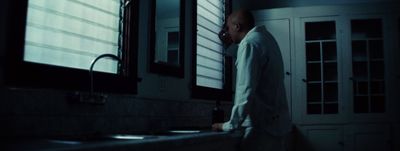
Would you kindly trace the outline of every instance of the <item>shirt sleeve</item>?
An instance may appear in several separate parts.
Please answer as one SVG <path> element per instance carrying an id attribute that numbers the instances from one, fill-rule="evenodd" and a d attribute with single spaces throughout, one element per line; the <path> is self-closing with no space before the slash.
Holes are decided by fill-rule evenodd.
<path id="1" fill-rule="evenodd" d="M 248 112 L 249 105 L 253 99 L 252 98 L 259 74 L 260 67 L 258 60 L 259 55 L 255 52 L 257 51 L 255 46 L 250 44 L 239 45 L 238 52 L 238 56 L 236 64 L 237 68 L 236 81 L 235 100 L 231 115 L 230 120 L 223 124 L 223 131 L 230 131 L 236 129 L 240 127 L 247 116 Z"/>

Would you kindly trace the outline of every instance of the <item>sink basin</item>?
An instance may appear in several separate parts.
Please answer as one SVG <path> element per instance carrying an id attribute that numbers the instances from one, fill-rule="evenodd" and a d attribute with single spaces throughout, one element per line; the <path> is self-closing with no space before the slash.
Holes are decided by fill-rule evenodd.
<path id="1" fill-rule="evenodd" d="M 68 137 L 56 138 L 48 139 L 49 142 L 63 144 L 69 144 L 73 145 L 76 144 L 80 144 L 90 142 L 108 141 L 112 141 L 131 140 L 137 140 L 154 139 L 158 137 L 154 135 L 139 135 L 119 134 L 114 134 L 112 135 L 101 135 L 78 137 Z"/>
<path id="2" fill-rule="evenodd" d="M 202 132 L 199 130 L 171 130 L 169 131 L 168 132 L 168 133 L 179 134 L 194 134 Z"/>
<path id="3" fill-rule="evenodd" d="M 197 134 L 205 132 L 208 132 L 205 130 L 196 130 L 180 129 L 172 129 L 174 130 L 169 130 L 156 133 L 153 135 L 160 136 L 175 136 L 184 135 Z"/>
<path id="4" fill-rule="evenodd" d="M 151 135 L 124 135 L 119 134 L 115 135 L 112 135 L 106 136 L 111 139 L 126 140 L 136 140 L 151 139 L 157 138 L 157 136 Z"/>
<path id="5" fill-rule="evenodd" d="M 99 135 L 97 134 L 93 135 L 75 136 L 59 137 L 47 139 L 51 143 L 71 145 L 78 144 L 95 142 L 108 141 L 116 141 L 137 140 L 145 140 L 150 139 L 163 138 L 173 136 L 185 135 L 202 133 L 203 132 L 207 132 L 207 130 L 202 130 L 191 128 L 193 129 L 183 128 L 177 128 L 175 129 L 158 132 L 151 132 L 135 134 L 121 134 Z"/>

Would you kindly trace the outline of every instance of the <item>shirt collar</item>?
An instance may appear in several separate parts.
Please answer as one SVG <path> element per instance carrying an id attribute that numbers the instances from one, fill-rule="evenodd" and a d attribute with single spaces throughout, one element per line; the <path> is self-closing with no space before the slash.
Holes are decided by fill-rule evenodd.
<path id="1" fill-rule="evenodd" d="M 239 45 L 243 43 L 241 42 L 247 41 L 247 40 L 252 33 L 260 32 L 262 33 L 266 32 L 266 30 L 264 26 L 260 25 L 261 26 L 256 26 L 254 27 L 248 32 L 247 33 L 243 39 L 241 41 Z"/>

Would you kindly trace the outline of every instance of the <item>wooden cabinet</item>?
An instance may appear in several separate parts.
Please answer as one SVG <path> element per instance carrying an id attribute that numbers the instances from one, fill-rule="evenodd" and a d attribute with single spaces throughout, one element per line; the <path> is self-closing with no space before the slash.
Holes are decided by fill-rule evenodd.
<path id="1" fill-rule="evenodd" d="M 348 150 L 355 151 L 388 151 L 393 150 L 393 139 L 391 136 L 391 128 L 389 125 L 383 124 L 376 124 L 360 125 L 356 124 L 356 125 L 349 126 L 346 130 L 348 131 L 349 135 L 349 141 L 351 141 L 352 142 L 348 144 Z"/>
<path id="2" fill-rule="evenodd" d="M 385 90 L 385 73 L 384 47 L 382 18 L 371 18 L 369 19 L 351 19 L 350 23 L 351 25 L 351 54 L 352 78 L 351 76 L 353 91 L 353 113 L 383 113 L 386 111 Z"/>
<path id="3" fill-rule="evenodd" d="M 400 150 L 400 124 L 398 123 L 396 124 L 395 124 L 393 128 L 394 132 L 393 131 L 394 137 L 392 142 L 391 142 L 393 145 L 393 150 L 396 151 Z"/>
<path id="4" fill-rule="evenodd" d="M 395 75 L 394 60 L 391 56 L 395 53 L 393 37 L 392 33 L 395 29 L 393 25 L 394 21 L 390 15 L 377 13 L 375 14 L 350 15 L 345 17 L 346 33 L 345 37 L 346 41 L 344 47 L 346 51 L 344 52 L 347 57 L 345 61 L 346 66 L 344 76 L 349 81 L 346 85 L 346 95 L 348 100 L 350 100 L 348 105 L 351 117 L 349 120 L 356 122 L 385 122 L 393 121 L 393 116 L 396 109 L 394 103 L 396 102 L 394 78 Z"/>
<path id="5" fill-rule="evenodd" d="M 295 51 L 296 62 L 295 66 L 296 70 L 296 76 L 294 81 L 297 88 L 294 95 L 296 96 L 299 106 L 301 107 L 300 112 L 301 118 L 299 119 L 299 123 L 337 123 L 342 121 L 344 101 L 343 100 L 343 94 L 341 91 L 343 86 L 342 73 L 342 59 L 341 54 L 342 50 L 341 27 L 339 17 L 325 16 L 323 17 L 307 17 L 295 19 L 297 24 L 296 28 L 298 36 L 296 40 L 296 53 Z"/>
<path id="6" fill-rule="evenodd" d="M 399 142 L 391 133 L 399 131 L 397 126 L 400 120 L 398 116 L 400 103 L 398 102 L 399 94 L 399 72 L 398 68 L 400 43 L 400 19 L 399 12 L 395 6 L 380 4 L 366 5 L 320 6 L 261 10 L 254 12 L 257 24 L 266 26 L 269 31 L 275 36 L 281 48 L 285 65 L 285 72 L 288 72 L 285 85 L 287 90 L 293 123 L 297 128 L 299 133 L 296 137 L 294 150 L 342 150 L 346 151 L 361 150 L 394 150 L 393 140 Z M 379 148 L 367 147 L 365 143 L 373 145 Z"/>
<path id="7" fill-rule="evenodd" d="M 315 151 L 343 151 L 344 149 L 344 135 L 343 128 L 340 126 L 305 126 L 307 127 L 303 127 L 299 130 L 300 134 L 297 139 L 296 144 L 295 150 L 304 151 L 302 150 Z"/>

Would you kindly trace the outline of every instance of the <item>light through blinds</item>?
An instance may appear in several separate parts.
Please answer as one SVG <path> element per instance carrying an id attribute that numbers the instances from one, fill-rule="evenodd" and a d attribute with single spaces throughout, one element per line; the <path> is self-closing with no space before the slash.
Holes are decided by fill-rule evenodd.
<path id="1" fill-rule="evenodd" d="M 225 10 L 225 0 L 197 0 L 197 37 L 196 72 L 196 85 L 210 88 L 221 89 L 223 88 L 224 80 L 224 65 L 223 48 L 222 43 L 218 37 L 218 34 L 222 27 L 224 22 Z"/>
<path id="2" fill-rule="evenodd" d="M 119 48 L 120 27 L 121 15 L 121 0 L 29 0 L 25 41 L 24 61 L 43 64 L 80 69 L 89 69 L 91 61 L 98 56 L 105 53 L 120 55 Z M 101 59 L 95 66 L 94 70 L 110 73 L 117 73 L 118 68 L 116 61 L 109 59 Z"/>

